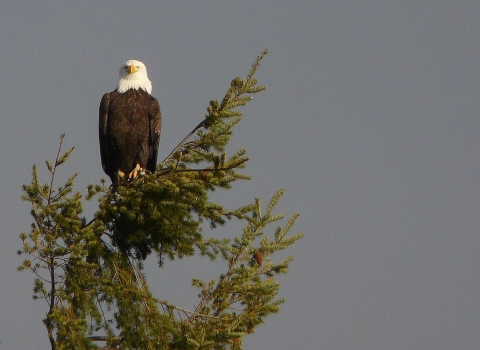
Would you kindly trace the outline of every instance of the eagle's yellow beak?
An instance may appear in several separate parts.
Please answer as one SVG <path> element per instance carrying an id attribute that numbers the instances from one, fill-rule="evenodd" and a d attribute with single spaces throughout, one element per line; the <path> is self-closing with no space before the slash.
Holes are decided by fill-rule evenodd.
<path id="1" fill-rule="evenodd" d="M 139 70 L 136 66 L 132 65 L 131 65 L 129 66 L 128 66 L 127 70 L 128 74 L 132 74 L 139 71 Z"/>

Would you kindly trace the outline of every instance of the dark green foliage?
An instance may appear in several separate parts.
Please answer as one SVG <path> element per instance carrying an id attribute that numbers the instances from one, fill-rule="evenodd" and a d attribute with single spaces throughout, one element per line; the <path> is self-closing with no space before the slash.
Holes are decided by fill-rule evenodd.
<path id="1" fill-rule="evenodd" d="M 37 277 L 34 282 L 34 298 L 46 299 L 48 307 L 45 322 L 52 349 L 95 349 L 97 340 L 106 342 L 108 349 L 241 349 L 242 339 L 262 323 L 269 314 L 278 312 L 283 299 L 277 298 L 279 283 L 274 279 L 277 274 L 287 272 L 290 257 L 276 264 L 271 259 L 272 254 L 294 244 L 303 234 L 286 236 L 298 215 L 294 215 L 285 225 L 267 234 L 266 230 L 269 225 L 282 219 L 284 215 L 271 213 L 284 191 L 278 191 L 263 214 L 259 200 L 235 210 L 228 210 L 209 200 L 209 192 L 219 188 L 229 189 L 234 181 L 249 178 L 237 172 L 247 161 L 244 149 L 227 158 L 225 150 L 235 125 L 240 121 L 241 113 L 237 108 L 251 100 L 250 94 L 263 90 L 253 76 L 265 52 L 256 61 L 246 79 L 235 78 L 221 102 L 211 101 L 204 119 L 172 152 L 158 167 L 156 173 L 146 175 L 126 186 L 120 186 L 115 193 L 102 186 L 89 186 L 87 199 L 98 198 L 100 208 L 89 223 L 82 215 L 82 196 L 78 192 L 72 194 L 74 175 L 59 190 L 52 190 L 56 169 L 66 161 L 73 148 L 60 156 L 63 138 L 54 164 L 46 162 L 51 178 L 49 184 L 40 184 L 38 170 L 34 165 L 32 184 L 24 186 L 23 199 L 31 203 L 33 220 L 31 233 L 22 233 L 23 249 L 18 253 L 29 256 L 19 269 L 32 271 Z M 164 256 L 171 259 L 188 257 L 198 253 L 214 260 L 219 257 L 229 266 L 217 279 L 208 282 L 194 279 L 192 285 L 199 289 L 199 299 L 194 309 L 188 310 L 152 296 L 142 269 L 142 260 L 155 251 L 161 262 Z M 245 222 L 245 230 L 232 242 L 228 239 L 203 239 L 202 228 L 205 223 L 214 228 L 234 217 Z"/>
<path id="2" fill-rule="evenodd" d="M 85 334 L 88 329 L 87 314 L 91 325 L 100 324 L 101 318 L 94 300 L 87 295 L 88 291 L 97 289 L 98 281 L 91 273 L 98 267 L 89 263 L 86 258 L 91 249 L 100 249 L 98 235 L 104 230 L 98 221 L 87 226 L 80 216 L 82 212 L 81 196 L 78 192 L 71 195 L 75 175 L 71 176 L 63 186 L 54 191 L 53 181 L 57 167 L 64 163 L 73 149 L 60 156 L 60 150 L 64 135 L 62 135 L 59 149 L 54 166 L 47 162 L 47 167 L 51 174 L 51 180 L 49 184 L 40 185 L 37 166 L 33 166 L 32 183 L 23 187 L 24 193 L 22 198 L 32 204 L 31 214 L 34 220 L 30 234 L 21 234 L 23 249 L 18 252 L 32 256 L 32 260 L 25 259 L 19 270 L 29 269 L 37 276 L 34 282 L 34 299 L 41 298 L 47 301 L 48 311 L 44 322 L 53 348 L 62 349 L 76 348 L 71 344 L 77 344 L 77 349 L 87 349 L 94 348 L 89 339 L 85 338 Z"/>

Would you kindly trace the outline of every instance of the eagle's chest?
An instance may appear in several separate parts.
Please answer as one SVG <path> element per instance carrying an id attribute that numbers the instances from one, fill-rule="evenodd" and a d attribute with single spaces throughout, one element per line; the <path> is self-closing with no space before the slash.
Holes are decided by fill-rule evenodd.
<path id="1" fill-rule="evenodd" d="M 147 101 L 141 99 L 123 96 L 121 96 L 114 100 L 110 107 L 108 119 L 108 127 L 111 133 L 117 137 L 123 134 L 128 133 L 143 134 L 148 133 L 149 126 L 148 109 Z"/>

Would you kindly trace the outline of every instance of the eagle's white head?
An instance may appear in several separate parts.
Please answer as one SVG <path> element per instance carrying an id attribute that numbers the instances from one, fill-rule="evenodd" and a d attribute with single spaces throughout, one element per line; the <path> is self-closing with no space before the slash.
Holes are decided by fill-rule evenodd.
<path id="1" fill-rule="evenodd" d="M 129 60 L 122 65 L 119 70 L 119 82 L 117 88 L 118 93 L 122 93 L 130 89 L 142 89 L 150 94 L 151 94 L 152 90 L 152 82 L 148 79 L 146 67 L 142 62 L 135 60 Z"/>

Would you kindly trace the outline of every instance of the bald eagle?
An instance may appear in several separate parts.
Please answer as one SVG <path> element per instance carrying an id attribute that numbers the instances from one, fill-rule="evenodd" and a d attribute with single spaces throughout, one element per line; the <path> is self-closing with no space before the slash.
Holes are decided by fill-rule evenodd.
<path id="1" fill-rule="evenodd" d="M 157 157 L 161 128 L 161 114 L 158 101 L 151 96 L 152 84 L 147 75 L 146 67 L 141 61 L 129 60 L 120 67 L 119 74 L 119 81 L 116 90 L 103 95 L 99 109 L 99 137 L 102 168 L 112 181 L 114 188 L 128 183 L 147 171 L 152 172 L 156 170 Z"/>

